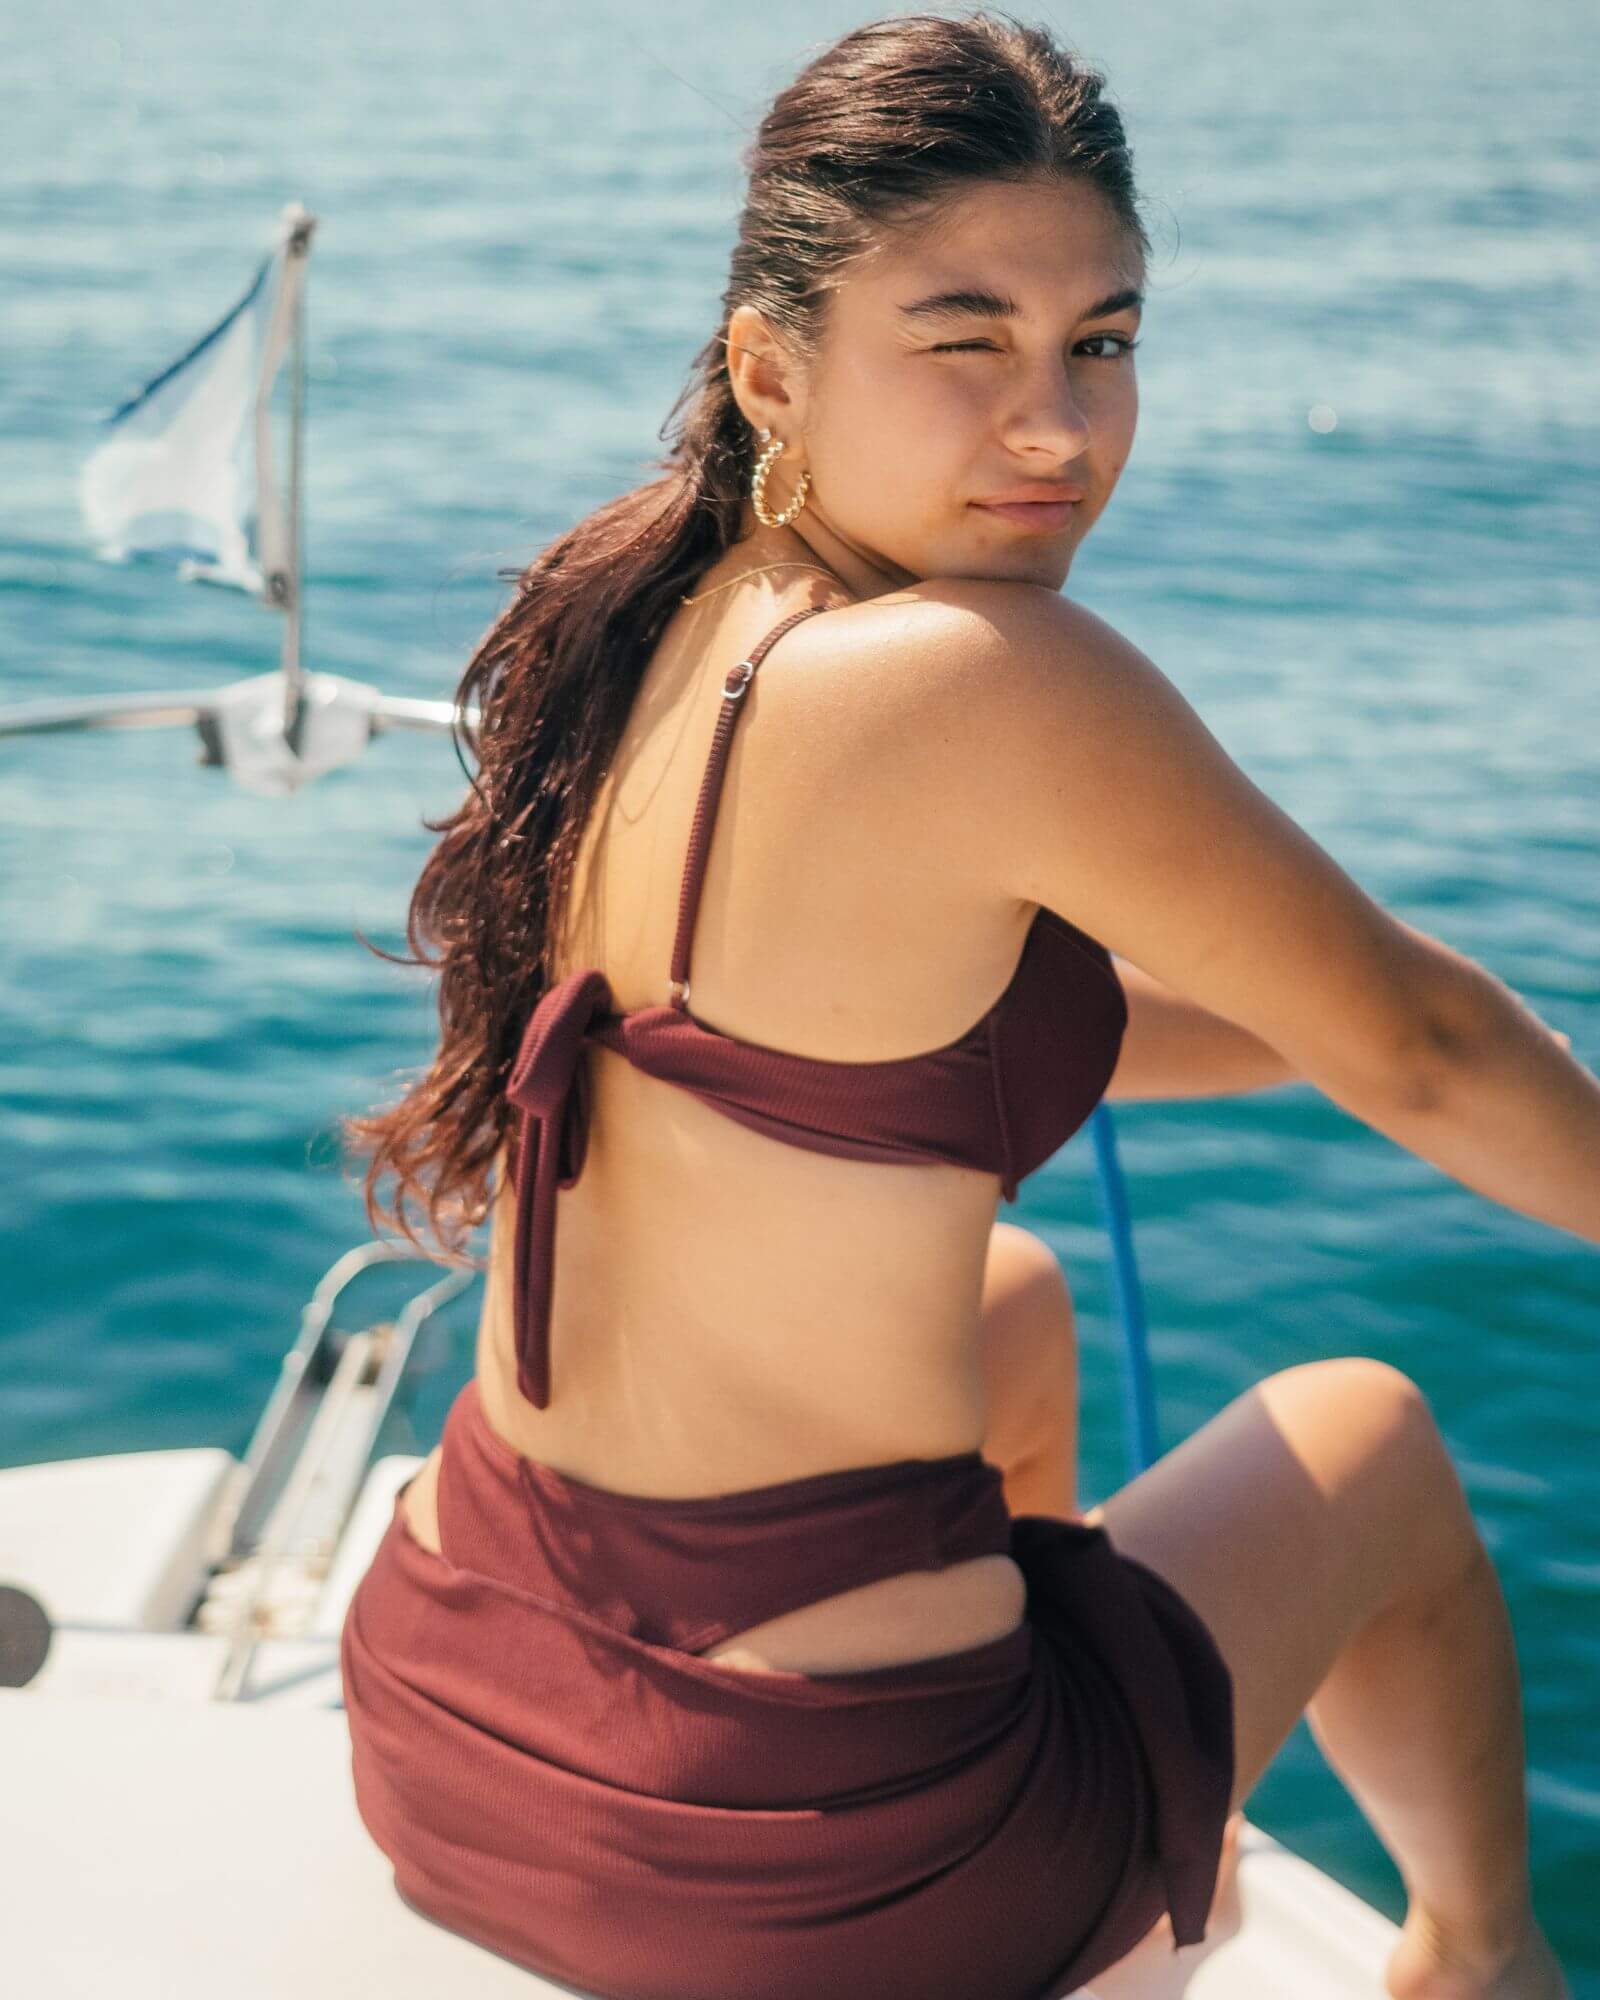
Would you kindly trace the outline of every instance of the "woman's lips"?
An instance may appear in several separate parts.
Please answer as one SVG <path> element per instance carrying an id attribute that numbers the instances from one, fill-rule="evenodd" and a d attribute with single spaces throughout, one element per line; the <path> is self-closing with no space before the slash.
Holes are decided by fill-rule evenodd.
<path id="1" fill-rule="evenodd" d="M 1057 502 L 971 503 L 983 510 L 1037 532 L 1052 532 L 1065 526 L 1070 522 L 1079 503 L 1072 501 Z"/>

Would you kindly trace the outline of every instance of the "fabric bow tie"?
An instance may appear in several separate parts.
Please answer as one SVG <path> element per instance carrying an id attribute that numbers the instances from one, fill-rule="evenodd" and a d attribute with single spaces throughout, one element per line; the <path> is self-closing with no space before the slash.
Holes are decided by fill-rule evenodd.
<path id="1" fill-rule="evenodd" d="M 550 1398 L 549 1322 L 557 1190 L 575 1184 L 587 1153 L 591 1086 L 583 1045 L 595 1019 L 613 1013 L 611 988 L 604 972 L 594 969 L 570 975 L 544 992 L 529 1018 L 506 1091 L 523 1116 L 515 1153 L 516 1227 L 514 1271 L 514 1305 L 519 1389 L 537 1408 L 547 1408 Z"/>

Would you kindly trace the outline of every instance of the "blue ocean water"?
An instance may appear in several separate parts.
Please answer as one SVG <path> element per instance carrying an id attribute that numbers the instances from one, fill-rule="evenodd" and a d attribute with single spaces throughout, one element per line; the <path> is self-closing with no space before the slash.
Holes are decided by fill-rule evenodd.
<path id="1" fill-rule="evenodd" d="M 1600 1064 L 1600 710 L 1594 671 L 1600 286 L 1595 15 L 1577 0 L 1549 0 L 1515 32 L 1486 0 L 1129 3 L 1118 9 L 1029 8 L 1104 69 L 1129 125 L 1157 249 L 1140 355 L 1140 436 L 1116 497 L 1075 564 L 1070 588 L 1165 668 L 1247 772 L 1388 908 L 1480 960 Z M 284 1 L 268 11 L 90 0 L 59 16 L 7 5 L 0 210 L 3 298 L 0 698 L 203 685 L 276 665 L 278 622 L 244 598 L 93 560 L 76 514 L 75 481 L 97 420 L 188 347 L 244 290 L 290 198 L 320 217 L 309 279 L 306 655 L 311 666 L 442 697 L 505 596 L 493 574 L 647 471 L 688 361 L 713 326 L 739 193 L 738 155 L 768 99 L 812 51 L 874 12 L 459 0 L 448 9 Z M 428 982 L 373 958 L 355 931 L 399 952 L 407 893 L 463 779 L 445 738 L 385 737 L 358 767 L 275 804 L 196 767 L 191 737 L 143 731 L 0 740 L 0 1083 L 7 1288 L 0 1314 L 0 1463 L 211 1442 L 242 1451 L 315 1280 L 367 1230 L 332 1143 L 333 1124 L 427 1062 L 437 1027 Z M 1536 1902 L 1580 1990 L 1600 1993 L 1600 1451 L 1600 1260 L 1578 1239 L 1502 1209 L 1361 1126 L 1310 1088 L 1117 1111 L 1169 1446 L 1269 1371 L 1331 1353 L 1377 1354 L 1419 1381 L 1449 1442 L 1509 1597 L 1525 1687 Z M 1006 1211 L 1057 1246 L 1080 1306 L 1085 1501 L 1124 1479 L 1115 1319 L 1084 1134 Z M 1251 1817 L 1396 1918 L 1399 1876 L 1300 1726 L 1250 1803 Z M 391 1447 L 425 1449 L 470 1361 L 478 1288 L 452 1307 L 450 1359 L 397 1424 Z"/>

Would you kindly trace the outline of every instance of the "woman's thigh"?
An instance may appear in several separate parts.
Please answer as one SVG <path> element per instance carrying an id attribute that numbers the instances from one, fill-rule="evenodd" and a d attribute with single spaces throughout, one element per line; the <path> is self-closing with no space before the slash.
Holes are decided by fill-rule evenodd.
<path id="1" fill-rule="evenodd" d="M 1346 1643 L 1416 1578 L 1441 1574 L 1460 1544 L 1461 1489 L 1426 1400 L 1408 1376 L 1375 1358 L 1346 1357 L 1293 1366 L 1263 1380 L 1083 1518 L 1104 1524 L 1115 1548 L 1152 1568 L 1176 1588 L 1208 1626 L 1234 1677 L 1236 1768 L 1233 1805 L 1242 1804 L 1308 1705 Z"/>

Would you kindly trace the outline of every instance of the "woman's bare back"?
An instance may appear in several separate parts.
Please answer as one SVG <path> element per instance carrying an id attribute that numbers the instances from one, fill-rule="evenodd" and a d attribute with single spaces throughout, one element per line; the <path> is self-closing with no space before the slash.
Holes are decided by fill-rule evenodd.
<path id="1" fill-rule="evenodd" d="M 978 1340 L 979 1303 L 999 1177 L 935 1162 L 908 1170 L 781 1147 L 601 1049 L 591 1049 L 591 1138 L 582 1176 L 560 1197 L 550 1333 L 559 1394 L 541 1411 L 518 1393 L 512 1322 L 513 1198 L 501 1159 L 475 1371 L 485 1418 L 506 1443 L 535 1461 L 599 1486 L 655 1496 L 697 1496 L 907 1457 L 935 1457 L 982 1447 L 987 1417 Z M 894 688 L 872 685 L 872 626 L 894 612 L 884 598 L 837 608 L 790 633 L 754 682 L 732 746 L 694 938 L 694 1014 L 732 1037 L 836 1061 L 869 1062 L 943 1046 L 968 1029 L 1006 989 L 1027 936 L 1033 906 L 986 889 L 962 859 L 960 833 L 905 787 Z M 715 606 L 680 613 L 656 649 L 580 851 L 569 934 L 549 977 L 600 966 L 622 1011 L 664 1002 L 688 834 L 726 670 L 791 610 L 827 599 L 806 587 L 723 616 Z M 1008 1556 L 986 1556 L 849 1590 L 728 1639 L 705 1657 L 753 1670 L 848 1671 L 968 1648 L 1016 1628 L 1025 1607 L 1022 1573 Z M 436 1547 L 431 1462 L 405 1495 L 412 1530 Z"/>

